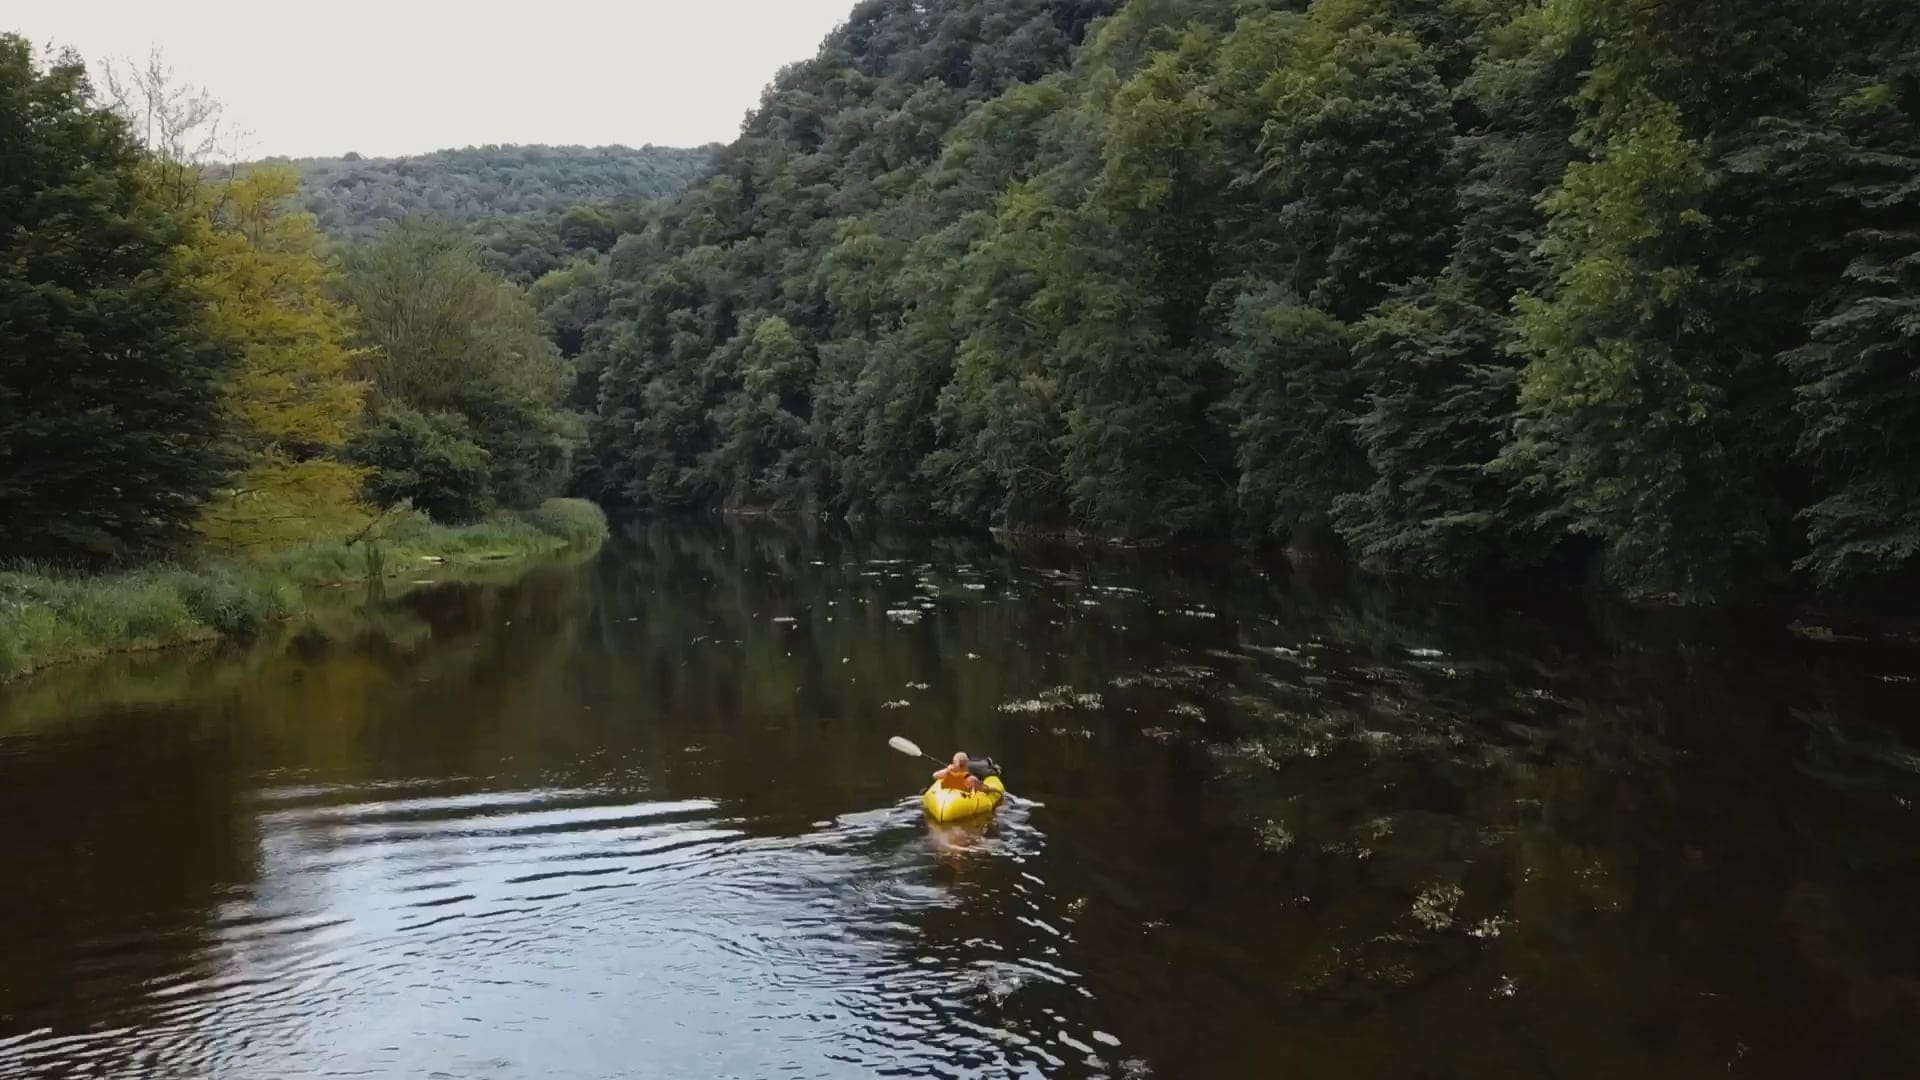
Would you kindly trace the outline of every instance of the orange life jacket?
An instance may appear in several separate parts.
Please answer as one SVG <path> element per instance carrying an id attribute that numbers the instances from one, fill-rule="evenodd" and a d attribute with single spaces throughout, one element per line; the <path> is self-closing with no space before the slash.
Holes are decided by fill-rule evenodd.
<path id="1" fill-rule="evenodd" d="M 959 790 L 969 790 L 971 786 L 971 774 L 969 770 L 963 767 L 950 766 L 941 772 L 939 780 L 942 787 Z"/>

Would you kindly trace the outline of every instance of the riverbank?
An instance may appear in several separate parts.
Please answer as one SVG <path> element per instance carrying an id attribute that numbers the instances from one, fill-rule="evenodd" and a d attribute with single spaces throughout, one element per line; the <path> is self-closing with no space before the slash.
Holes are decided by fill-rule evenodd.
<path id="1" fill-rule="evenodd" d="M 0 682 L 16 679 L 55 665 L 113 653 L 152 650 L 226 638 L 247 639 L 269 624 L 296 617 L 306 610 L 312 591 L 363 583 L 378 589 L 392 578 L 497 564 L 600 543 L 608 534 L 606 518 L 597 505 L 581 500 L 550 500 L 537 509 L 503 514 L 471 526 L 445 527 L 414 513 L 384 521 L 364 538 L 296 546 L 254 559 L 211 560 L 191 565 L 152 567 L 104 575 L 71 575 L 28 567 L 0 572 Z"/>

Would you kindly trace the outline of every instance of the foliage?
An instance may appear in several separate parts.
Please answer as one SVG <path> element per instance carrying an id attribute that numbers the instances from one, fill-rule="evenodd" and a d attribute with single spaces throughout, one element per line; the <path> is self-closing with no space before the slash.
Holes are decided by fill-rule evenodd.
<path id="1" fill-rule="evenodd" d="M 609 530 L 606 514 L 597 505 L 586 500 L 567 498 L 548 500 L 535 509 L 522 512 L 518 518 L 541 532 L 576 546 L 584 546 L 606 540 Z"/>
<path id="2" fill-rule="evenodd" d="M 1790 175 L 1827 194 L 1826 213 L 1838 226 L 1821 239 L 1827 258 L 1841 270 L 1811 304 L 1808 340 L 1783 354 L 1796 380 L 1801 428 L 1795 455 L 1824 480 L 1816 500 L 1800 513 L 1808 525 L 1810 548 L 1801 563 L 1825 583 L 1865 583 L 1899 571 L 1920 557 L 1920 445 L 1903 436 L 1920 426 L 1920 226 L 1920 87 L 1910 64 L 1901 83 L 1854 76 L 1838 78 L 1821 92 L 1813 118 L 1803 126 L 1777 126 L 1765 151 L 1744 164 L 1767 175 Z"/>
<path id="3" fill-rule="evenodd" d="M 357 318 L 362 370 L 375 396 L 373 424 L 354 446 L 354 459 L 372 470 L 367 493 L 381 504 L 405 497 L 449 520 L 467 521 L 495 506 L 527 508 L 558 492 L 568 475 L 578 424 L 558 407 L 568 376 L 524 294 L 481 267 L 473 243 L 447 225 L 411 222 L 391 230 L 377 242 L 348 253 L 345 290 Z"/>
<path id="4" fill-rule="evenodd" d="M 592 403 L 590 462 L 576 481 L 596 497 L 633 505 L 795 508 L 1167 538 L 1232 528 L 1255 539 L 1342 546 L 1378 572 L 1441 576 L 1536 568 L 1598 555 L 1614 585 L 1634 596 L 1696 602 L 1787 579 L 1795 565 L 1818 585 L 1913 579 L 1920 557 L 1913 324 L 1920 13 L 1890 0 L 1622 5 L 1596 0 L 962 0 L 940 5 L 866 0 L 811 60 L 785 69 L 708 177 L 611 230 L 583 211 L 571 231 L 614 250 L 539 287 L 548 327 L 582 362 L 576 402 Z M 778 393 L 749 388 L 755 333 L 779 327 Z"/>
<path id="5" fill-rule="evenodd" d="M 194 267 L 210 301 L 212 330 L 239 351 L 239 365 L 226 389 L 226 406 L 250 464 L 233 486 L 207 505 L 199 530 L 216 548 L 233 549 L 282 544 L 334 529 L 361 515 L 357 497 L 362 477 L 339 457 L 362 414 L 363 386 L 352 377 L 346 312 L 328 296 L 333 274 L 321 258 L 319 236 L 308 216 L 284 210 L 296 182 L 288 171 L 258 170 L 224 183 L 204 186 L 198 195 L 205 221 L 194 246 Z"/>
<path id="6" fill-rule="evenodd" d="M 201 572 L 170 568 L 146 569 L 104 576 L 76 577 L 29 571 L 0 571 L 0 681 L 28 673 L 46 665 L 108 652 L 155 648 L 221 636 L 248 637 L 267 622 L 284 616 L 290 608 L 290 593 L 238 568 L 220 567 Z"/>
<path id="7" fill-rule="evenodd" d="M 1322 537 L 1336 497 L 1358 471 L 1358 456 L 1349 431 L 1355 389 L 1349 329 L 1325 312 L 1298 302 L 1285 288 L 1269 284 L 1249 291 L 1236 303 L 1226 360 L 1235 377 L 1234 407 L 1241 474 L 1239 489 L 1242 512 L 1252 527 L 1274 537 Z"/>
<path id="8" fill-rule="evenodd" d="M 712 155 L 708 149 L 553 146 L 486 146 L 445 150 L 403 158 L 366 158 L 354 153 L 337 158 L 269 159 L 263 166 L 294 169 L 299 177 L 301 205 L 328 235 L 348 239 L 372 239 L 387 226 L 417 215 L 455 223 L 548 216 L 560 220 L 560 237 L 577 239 L 583 218 L 596 212 L 577 207 L 624 198 L 653 198 L 675 194 L 706 171 Z"/>
<path id="9" fill-rule="evenodd" d="M 1448 176 L 1449 150 L 1454 133 L 1448 93 L 1425 49 L 1408 34 L 1383 32 L 1366 23 L 1343 31 L 1322 22 L 1294 48 L 1312 55 L 1281 67 L 1260 91 L 1271 112 L 1262 130 L 1260 179 L 1280 201 L 1280 226 L 1297 267 L 1291 285 L 1318 306 L 1349 319 L 1377 303 L 1391 286 L 1437 270 L 1447 251 L 1454 198 Z"/>
<path id="10" fill-rule="evenodd" d="M 1727 555 L 1762 535 L 1758 523 L 1745 519 L 1743 493 L 1728 481 L 1731 461 L 1720 431 L 1719 390 L 1698 358 L 1710 357 L 1713 347 L 1689 320 L 1704 287 L 1703 274 L 1691 261 L 1708 220 L 1698 209 L 1707 181 L 1698 146 L 1683 137 L 1672 109 L 1656 108 L 1610 140 L 1600 161 L 1570 165 L 1561 189 L 1544 203 L 1552 219 L 1543 249 L 1556 271 L 1552 298 L 1520 295 L 1519 340 L 1532 359 L 1522 374 L 1516 437 L 1506 460 L 1559 498 L 1571 529 L 1599 537 L 1608 545 L 1611 573 L 1624 584 L 1692 599 L 1729 586 Z"/>
<path id="11" fill-rule="evenodd" d="M 489 562 L 570 548 L 591 548 L 607 538 L 607 522 L 598 507 L 580 500 L 556 499 L 530 511 L 499 515 L 480 524 L 457 528 L 438 526 L 416 513 L 382 518 L 364 538 L 294 545 L 257 558 L 210 562 L 195 566 L 160 566 L 106 575 L 72 575 L 30 566 L 0 571 L 0 683 L 52 665 L 109 653 L 166 647 L 219 638 L 246 640 L 307 608 L 305 590 L 363 581 L 370 550 L 379 550 L 387 575 L 417 575 L 423 563 Z"/>
<path id="12" fill-rule="evenodd" d="M 27 41 L 0 35 L 0 142 L 8 165 L 0 179 L 0 551 L 12 556 L 96 561 L 176 546 L 187 537 L 204 501 L 233 465 L 220 398 L 234 350 L 210 329 L 204 301 L 180 252 L 190 240 L 190 221 L 161 202 L 142 150 L 115 114 L 95 102 L 83 68 L 68 58 L 41 70 Z"/>
<path id="13" fill-rule="evenodd" d="M 528 299 L 537 312 L 544 333 L 554 343 L 562 357 L 570 360 L 580 355 L 589 328 L 606 314 L 607 261 L 597 258 L 578 259 L 543 274 L 528 288 Z M 589 407 L 594 403 L 590 394 L 579 403 Z"/>
<path id="14" fill-rule="evenodd" d="M 1430 577 L 1456 576 L 1511 566 L 1526 566 L 1546 556 L 1534 521 L 1542 511 L 1528 503 L 1511 475 L 1491 468 L 1505 445 L 1505 420 L 1513 414 L 1517 372 L 1501 347 L 1509 328 L 1500 314 L 1477 304 L 1459 274 L 1447 274 L 1433 285 L 1377 307 L 1355 330 L 1353 372 L 1366 397 L 1354 420 L 1353 437 L 1366 462 L 1367 483 L 1335 499 L 1334 524 L 1363 565 L 1380 570 L 1407 570 Z"/>
<path id="15" fill-rule="evenodd" d="M 1155 539 L 1223 532 L 1299 547 L 1341 547 L 1377 572 L 1429 576 L 1489 573 L 1592 561 L 1633 597 L 1704 603 L 1754 586 L 1920 584 L 1920 393 L 1915 387 L 1920 201 L 1920 9 L 1891 0 L 1621 4 L 1590 0 L 863 0 L 813 57 L 780 72 L 734 142 L 654 188 L 549 155 L 492 148 L 393 163 L 314 166 L 306 197 L 345 236 L 428 210 L 473 228 L 403 222 L 347 254 L 345 287 L 372 418 L 353 446 L 374 494 L 461 518 L 535 504 L 567 485 L 610 504 L 880 515 Z M 217 478 L 219 431 L 127 414 L 157 400 L 134 380 L 84 384 L 106 404 L 75 403 L 0 438 L 39 438 L 62 470 L 89 459 L 46 432 L 82 430 L 138 459 L 142 439 L 207 448 L 166 520 L 179 524 Z M 142 220 L 156 238 L 190 199 L 136 212 L 139 198 L 181 191 L 186 172 L 149 169 L 74 89 L 66 114 L 128 186 L 72 180 L 73 138 L 31 161 L 99 220 Z M 73 345 L 132 331 L 126 305 L 0 356 L 31 376 L 132 354 Z M 192 304 L 178 285 L 138 327 L 214 353 L 274 335 L 187 329 Z M 241 437 L 259 467 L 333 457 L 274 424 Z M 161 108 L 160 144 L 194 146 L 196 100 L 134 81 Z M 110 276 L 98 304 L 166 281 L 158 241 L 112 250 L 149 259 L 156 273 Z M 80 524 L 66 538 L 168 533 L 146 510 L 111 509 L 112 529 Z M 99 313 L 44 303 L 16 328 Z M 275 306 L 324 323 L 305 286 Z M 21 58 L 14 82 L 40 86 Z"/>
<path id="16" fill-rule="evenodd" d="M 493 506 L 489 453 L 470 438 L 466 422 L 459 414 L 450 412 L 423 413 L 400 402 L 384 407 L 354 439 L 349 451 L 351 460 L 365 471 L 365 495 L 379 507 L 407 502 L 442 521 L 469 522 L 479 518 Z"/>
<path id="17" fill-rule="evenodd" d="M 9 165 L 0 186 L 0 558 L 52 560 L 0 572 L 0 680 L 79 656 L 254 634 L 300 605 L 299 587 L 366 579 L 372 588 L 410 561 L 488 560 L 600 541 L 606 518 L 592 504 L 547 498 L 563 481 L 577 424 L 557 408 L 566 375 L 521 292 L 481 269 L 472 244 L 439 227 L 405 227 L 352 259 L 344 282 L 324 258 L 313 218 L 289 207 L 297 182 L 291 171 L 259 167 L 213 181 L 204 161 L 219 114 L 204 95 L 176 84 L 160 59 L 110 82 L 114 105 L 100 106 L 76 62 L 37 68 L 25 41 L 0 37 L 0 132 Z M 194 565 L 160 565 L 97 576 L 75 575 L 68 565 L 165 550 Z M 362 482 L 389 501 L 416 500 L 450 520 L 487 519 L 466 529 L 437 524 L 416 509 L 369 518 L 358 502 Z M 362 418 L 369 388 L 381 407 L 370 426 Z M 344 459 L 350 448 L 374 466 L 367 475 Z M 197 553 L 183 543 L 196 523 L 205 544 Z M 599 217 L 576 215 L 571 224 L 591 234 Z M 129 126 L 138 117 L 145 147 Z"/>

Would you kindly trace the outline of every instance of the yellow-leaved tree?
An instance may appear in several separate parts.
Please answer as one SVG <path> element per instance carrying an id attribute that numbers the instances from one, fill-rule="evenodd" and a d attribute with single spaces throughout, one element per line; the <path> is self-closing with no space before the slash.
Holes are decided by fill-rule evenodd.
<path id="1" fill-rule="evenodd" d="M 292 169 L 260 168 L 221 182 L 203 184 L 196 193 L 204 208 L 194 253 L 197 273 L 212 308 L 214 326 L 237 346 L 242 358 L 227 393 L 227 406 L 249 464 L 232 485 L 208 504 L 199 527 L 210 546 L 231 551 L 269 548 L 319 537 L 350 534 L 367 516 L 359 500 L 362 472 L 342 461 L 341 451 L 362 416 L 365 386 L 353 376 L 346 311 L 328 295 L 332 271 L 322 257 L 321 237 L 311 216 L 289 207 L 298 182 Z"/>

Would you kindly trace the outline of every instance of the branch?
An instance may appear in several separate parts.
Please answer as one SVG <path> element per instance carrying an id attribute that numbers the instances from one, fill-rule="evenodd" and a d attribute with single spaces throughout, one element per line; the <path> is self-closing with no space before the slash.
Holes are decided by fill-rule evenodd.
<path id="1" fill-rule="evenodd" d="M 402 503 L 382 510 L 363 528 L 353 536 L 346 540 L 346 546 L 351 547 L 363 540 L 390 514 L 401 507 Z"/>

